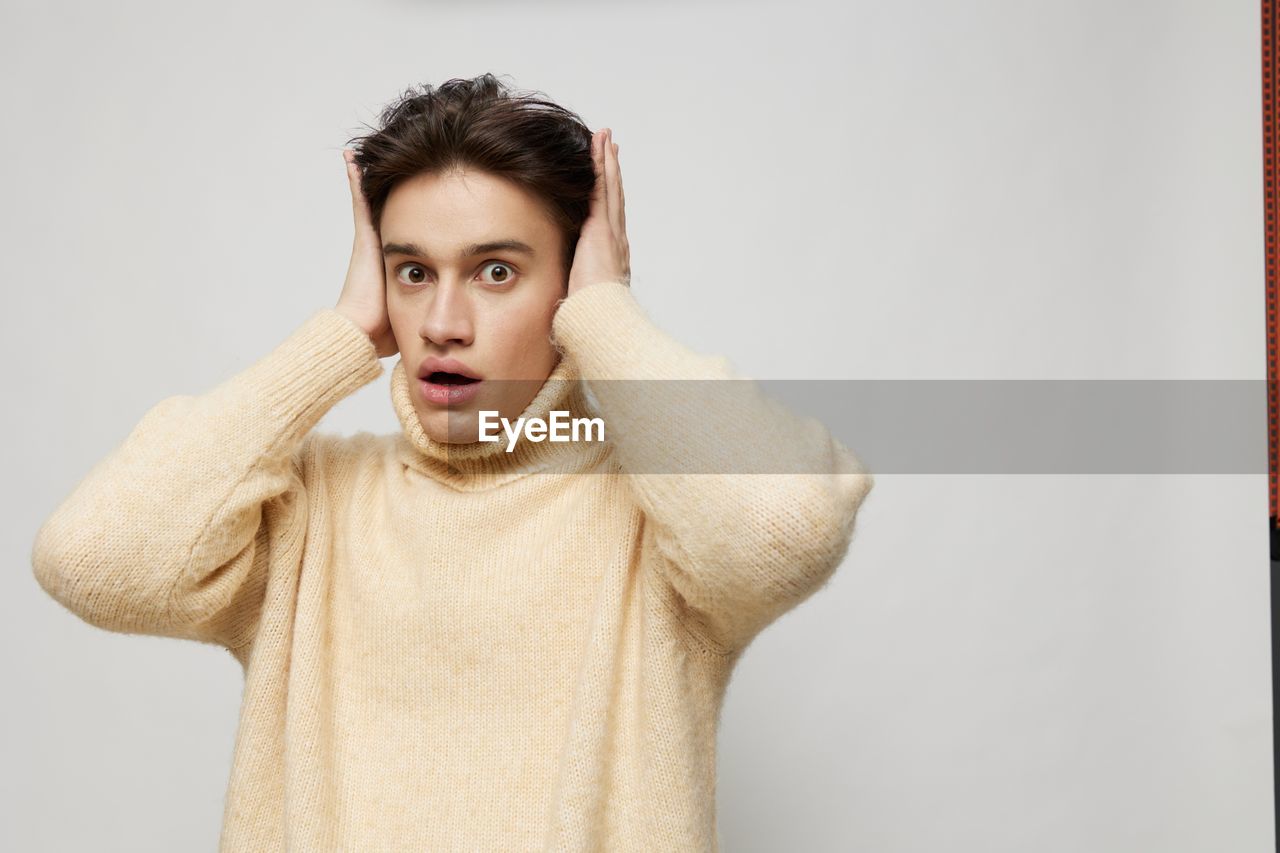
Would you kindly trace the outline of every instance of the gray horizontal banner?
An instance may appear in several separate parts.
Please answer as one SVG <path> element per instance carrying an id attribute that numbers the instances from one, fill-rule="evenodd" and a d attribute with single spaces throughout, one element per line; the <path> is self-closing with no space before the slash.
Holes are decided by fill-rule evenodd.
<path id="1" fill-rule="evenodd" d="M 625 470 L 633 473 L 788 474 L 832 471 L 833 438 L 874 474 L 1267 474 L 1267 386 L 1263 380 L 588 380 L 586 386 L 591 412 L 603 420 L 605 439 L 613 443 Z"/>
<path id="2" fill-rule="evenodd" d="M 854 450 L 872 472 L 934 474 L 1266 474 L 1268 470 L 1267 383 L 1263 380 L 759 380 L 760 390 L 798 412 L 821 420 L 838 440 Z"/>

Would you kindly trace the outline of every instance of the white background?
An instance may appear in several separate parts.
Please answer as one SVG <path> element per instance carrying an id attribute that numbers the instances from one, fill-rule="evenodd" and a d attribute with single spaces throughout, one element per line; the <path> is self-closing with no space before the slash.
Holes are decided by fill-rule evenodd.
<path id="1" fill-rule="evenodd" d="M 5 264 L 3 358 L 9 366 L 0 611 L 5 686 L 0 846 L 14 850 L 214 850 L 242 689 L 239 665 L 217 647 L 104 632 L 80 622 L 39 590 L 29 564 L 38 525 L 150 407 L 170 395 L 202 392 L 264 355 L 316 309 L 337 302 L 351 245 L 350 199 L 339 148 L 407 85 L 494 72 L 578 111 L 590 127 L 613 127 L 626 185 L 635 292 L 657 324 L 698 351 L 726 355 L 745 375 L 766 378 L 1264 379 L 1266 372 L 1259 2 L 818 2 L 90 3 L 9 2 L 0 29 Z M 1265 475 L 911 476 L 880 472 L 848 558 L 829 587 L 762 633 L 742 660 L 729 689 L 720 736 L 719 819 L 725 851 L 1265 851 L 1274 850 Z M 383 375 L 328 413 L 325 431 L 398 430 Z"/>

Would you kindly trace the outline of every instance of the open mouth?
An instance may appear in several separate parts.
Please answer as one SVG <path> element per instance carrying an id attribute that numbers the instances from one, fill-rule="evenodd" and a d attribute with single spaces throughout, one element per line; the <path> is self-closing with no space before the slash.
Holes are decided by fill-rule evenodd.
<path id="1" fill-rule="evenodd" d="M 427 382 L 440 385 L 461 385 L 472 384 L 479 381 L 478 379 L 460 374 L 440 371 L 436 371 L 429 374 L 425 377 Z"/>

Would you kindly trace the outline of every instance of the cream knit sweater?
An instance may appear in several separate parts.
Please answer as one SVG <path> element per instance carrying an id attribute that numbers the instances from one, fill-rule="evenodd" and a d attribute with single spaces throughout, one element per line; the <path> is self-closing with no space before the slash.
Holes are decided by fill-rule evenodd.
<path id="1" fill-rule="evenodd" d="M 556 311 L 552 336 L 563 357 L 524 415 L 560 410 L 604 418 L 606 442 L 503 442 L 445 445 L 429 439 L 417 419 L 402 361 L 391 370 L 391 399 L 404 429 L 392 435 L 333 436 L 313 429 L 327 409 L 384 371 L 369 337 L 332 308 L 317 311 L 263 359 L 204 394 L 169 397 L 150 409 L 117 449 L 96 465 L 40 528 L 31 554 L 36 578 L 47 593 L 88 623 L 107 629 L 221 644 L 244 666 L 245 683 L 220 845 L 222 851 L 430 850 L 713 851 L 719 848 L 715 809 L 717 723 L 727 681 L 744 648 L 760 630 L 821 587 L 847 554 L 858 507 L 874 483 L 870 472 L 816 420 L 794 416 L 752 389 L 720 431 L 708 432 L 707 383 L 669 380 L 735 378 L 726 359 L 696 355 L 654 326 L 624 284 L 604 281 L 575 292 Z M 735 459 L 767 458 L 778 473 L 740 473 L 717 465 Z"/>

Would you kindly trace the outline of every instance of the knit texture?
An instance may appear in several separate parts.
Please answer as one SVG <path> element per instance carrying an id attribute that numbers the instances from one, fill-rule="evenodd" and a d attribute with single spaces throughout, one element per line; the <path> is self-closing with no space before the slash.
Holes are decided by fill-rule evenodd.
<path id="1" fill-rule="evenodd" d="M 652 324 L 627 286 L 607 280 L 562 300 L 552 325 L 561 360 L 524 413 L 527 418 L 559 410 L 604 418 L 606 442 L 543 442 L 442 444 L 425 435 L 412 404 L 412 381 L 399 360 L 391 372 L 389 393 L 403 429 L 393 434 L 330 435 L 314 429 L 326 410 L 384 372 L 370 338 L 332 308 L 315 312 L 266 357 L 204 394 L 169 397 L 149 410 L 125 440 L 91 470 L 39 529 L 31 555 L 35 576 L 44 591 L 86 622 L 108 630 L 190 639 L 226 647 L 245 669 L 244 691 L 220 841 L 220 851 L 425 850 L 716 851 L 716 729 L 728 680 L 743 651 L 764 627 L 822 587 L 847 554 L 857 511 L 874 482 L 859 460 L 814 420 L 795 416 L 755 391 L 738 395 L 733 418 L 708 435 L 705 383 L 673 381 L 736 378 L 727 360 L 693 353 Z M 736 474 L 706 462 L 757 457 L 781 460 L 783 473 Z"/>

